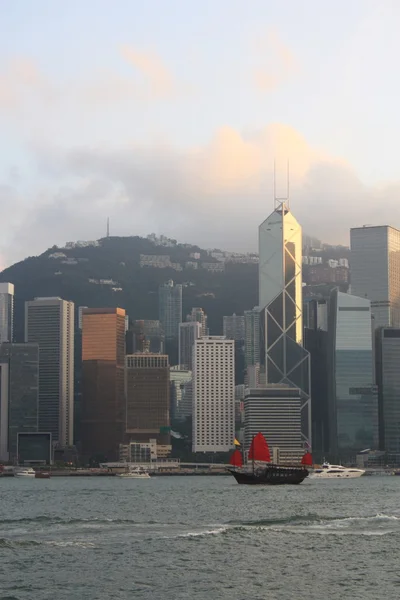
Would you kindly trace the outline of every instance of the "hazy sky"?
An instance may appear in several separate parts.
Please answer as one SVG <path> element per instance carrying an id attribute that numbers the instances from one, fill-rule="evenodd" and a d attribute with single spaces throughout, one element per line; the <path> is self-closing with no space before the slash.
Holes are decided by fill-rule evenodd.
<path id="1" fill-rule="evenodd" d="M 109 215 L 112 235 L 161 233 L 206 246 L 249 251 L 257 247 L 257 225 L 273 208 L 273 162 L 276 158 L 279 194 L 285 194 L 285 163 L 290 160 L 292 209 L 305 230 L 329 242 L 348 242 L 348 227 L 370 223 L 400 225 L 399 113 L 400 0 L 391 0 L 179 0 L 39 0 L 2 0 L 0 29 L 0 267 L 68 240 L 101 238 Z"/>

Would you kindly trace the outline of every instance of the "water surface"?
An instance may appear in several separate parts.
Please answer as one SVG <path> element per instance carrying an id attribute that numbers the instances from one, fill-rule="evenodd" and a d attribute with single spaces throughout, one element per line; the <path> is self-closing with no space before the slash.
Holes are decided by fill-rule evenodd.
<path id="1" fill-rule="evenodd" d="M 307 481 L 299 486 L 257 487 L 238 486 L 231 477 L 161 477 L 148 480 L 85 477 L 44 480 L 17 478 L 0 479 L 0 600 L 106 600 L 110 599 L 167 600 L 291 600 L 400 599 L 400 477 L 366 477 L 356 480 Z"/>

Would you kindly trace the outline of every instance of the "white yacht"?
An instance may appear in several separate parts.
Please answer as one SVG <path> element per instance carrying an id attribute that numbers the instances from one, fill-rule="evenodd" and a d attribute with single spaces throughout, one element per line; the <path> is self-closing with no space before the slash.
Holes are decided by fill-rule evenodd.
<path id="1" fill-rule="evenodd" d="M 150 475 L 144 468 L 140 467 L 132 467 L 123 473 L 119 473 L 115 476 L 120 477 L 127 478 L 131 478 L 150 479 Z"/>
<path id="2" fill-rule="evenodd" d="M 19 468 L 15 469 L 14 474 L 15 477 L 35 477 L 35 472 L 33 468 L 29 467 L 30 468 L 25 467 L 23 468 Z"/>
<path id="3" fill-rule="evenodd" d="M 310 473 L 310 478 L 332 479 L 335 478 L 357 478 L 362 476 L 365 472 L 365 470 L 349 467 L 345 467 L 341 465 L 332 465 L 326 462 L 325 461 L 320 468 L 316 468 L 313 473 Z"/>

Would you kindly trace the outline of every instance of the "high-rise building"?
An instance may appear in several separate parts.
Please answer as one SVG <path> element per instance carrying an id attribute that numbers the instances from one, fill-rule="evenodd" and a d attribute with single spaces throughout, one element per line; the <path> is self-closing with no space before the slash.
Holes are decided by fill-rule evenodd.
<path id="1" fill-rule="evenodd" d="M 207 320 L 207 316 L 202 308 L 194 307 L 189 315 L 188 313 L 186 320 L 189 322 L 199 322 L 201 325 L 201 331 L 200 335 L 205 337 L 209 333 L 208 329 Z"/>
<path id="2" fill-rule="evenodd" d="M 164 354 L 165 350 L 165 335 L 159 320 L 136 320 L 133 324 L 133 340 L 132 351 L 127 353 L 143 352 L 147 351 L 151 353 L 157 353 Z"/>
<path id="3" fill-rule="evenodd" d="M 109 460 L 117 460 L 119 452 L 119 444 L 123 443 L 125 432 L 126 410 L 124 385 L 125 355 L 125 310 L 120 308 L 88 308 L 83 310 L 82 321 L 82 410 L 81 430 L 82 452 L 86 458 L 100 456 Z"/>
<path id="4" fill-rule="evenodd" d="M 234 341 L 220 336 L 209 336 L 195 340 L 193 350 L 193 431 L 192 446 L 193 452 L 227 452 L 233 447 L 235 428 L 235 388 Z"/>
<path id="5" fill-rule="evenodd" d="M 73 445 L 74 401 L 74 304 L 58 297 L 42 297 L 25 303 L 25 342 L 39 344 L 39 431 L 52 434 L 52 441 L 63 447 Z"/>
<path id="6" fill-rule="evenodd" d="M 357 452 L 367 448 L 376 449 L 378 445 L 378 400 L 375 382 L 371 314 L 371 304 L 369 300 L 340 292 L 336 289 L 331 293 L 328 329 L 328 379 L 330 438 L 331 452 L 334 456 L 349 460 L 354 459 Z"/>
<path id="7" fill-rule="evenodd" d="M 305 443 L 311 444 L 310 356 L 303 346 L 302 303 L 302 232 L 300 226 L 290 211 L 287 202 L 278 202 L 272 214 L 259 226 L 259 296 L 260 318 L 260 351 L 261 379 L 269 383 L 283 383 L 300 389 L 302 394 L 301 419 L 302 436 Z"/>
<path id="8" fill-rule="evenodd" d="M 13 326 L 14 304 L 14 285 L 10 283 L 0 283 L 0 344 L 4 342 L 13 342 Z"/>
<path id="9" fill-rule="evenodd" d="M 284 384 L 267 384 L 266 386 L 253 389 L 246 388 L 244 401 L 245 419 L 245 449 L 248 450 L 255 435 L 260 432 L 264 435 L 275 456 L 279 456 L 279 462 L 283 464 L 298 464 L 304 452 L 302 441 L 301 426 L 301 418 L 302 392 L 297 388 Z"/>
<path id="10" fill-rule="evenodd" d="M 370 300 L 375 327 L 385 326 L 400 327 L 400 231 L 390 226 L 366 226 L 351 229 L 350 235 L 351 243 L 351 294 Z"/>
<path id="11" fill-rule="evenodd" d="M 183 370 L 179 365 L 170 368 L 170 385 L 171 391 L 170 395 L 171 415 L 171 420 L 183 421 L 187 418 L 192 416 L 192 372 L 189 370 Z"/>
<path id="12" fill-rule="evenodd" d="M 183 369 L 192 370 L 193 345 L 195 340 L 200 338 L 202 329 L 201 323 L 197 321 L 192 321 L 188 322 L 182 323 L 179 326 L 179 364 Z"/>
<path id="13" fill-rule="evenodd" d="M 147 442 L 151 439 L 156 439 L 159 446 L 170 446 L 170 369 L 167 355 L 144 353 L 137 353 L 126 357 L 126 435 L 130 442 Z"/>
<path id="14" fill-rule="evenodd" d="M 0 460 L 11 460 L 14 464 L 18 462 L 17 444 L 18 434 L 38 432 L 39 416 L 39 346 L 35 344 L 26 344 L 4 343 L 0 347 Z"/>
<path id="15" fill-rule="evenodd" d="M 244 311 L 245 342 L 245 369 L 252 365 L 259 365 L 260 361 L 260 312 L 258 307 L 255 307 L 251 310 Z"/>
<path id="16" fill-rule="evenodd" d="M 234 314 L 229 316 L 223 316 L 223 335 L 228 339 L 232 339 L 238 342 L 242 342 L 245 338 L 245 317 Z"/>
<path id="17" fill-rule="evenodd" d="M 182 320 L 182 285 L 178 284 L 174 285 L 173 280 L 170 280 L 159 288 L 159 317 L 166 339 L 178 339 L 179 331 L 179 325 Z"/>
<path id="18" fill-rule="evenodd" d="M 385 450 L 389 456 L 390 462 L 400 463 L 400 343 L 400 328 L 379 328 L 376 332 L 376 381 L 378 386 L 379 406 L 379 429 L 380 449 Z"/>

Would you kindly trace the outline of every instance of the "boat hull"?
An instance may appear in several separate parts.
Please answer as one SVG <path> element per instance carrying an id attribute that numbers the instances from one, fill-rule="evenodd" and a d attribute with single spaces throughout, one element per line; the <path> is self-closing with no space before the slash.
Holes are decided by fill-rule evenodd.
<path id="1" fill-rule="evenodd" d="M 248 471 L 243 471 L 232 469 L 228 469 L 236 480 L 238 484 L 253 485 L 278 485 L 291 484 L 293 485 L 300 484 L 309 474 L 307 469 L 300 467 L 282 467 L 275 465 L 270 465 L 264 469 L 260 469 L 254 472 Z"/>

